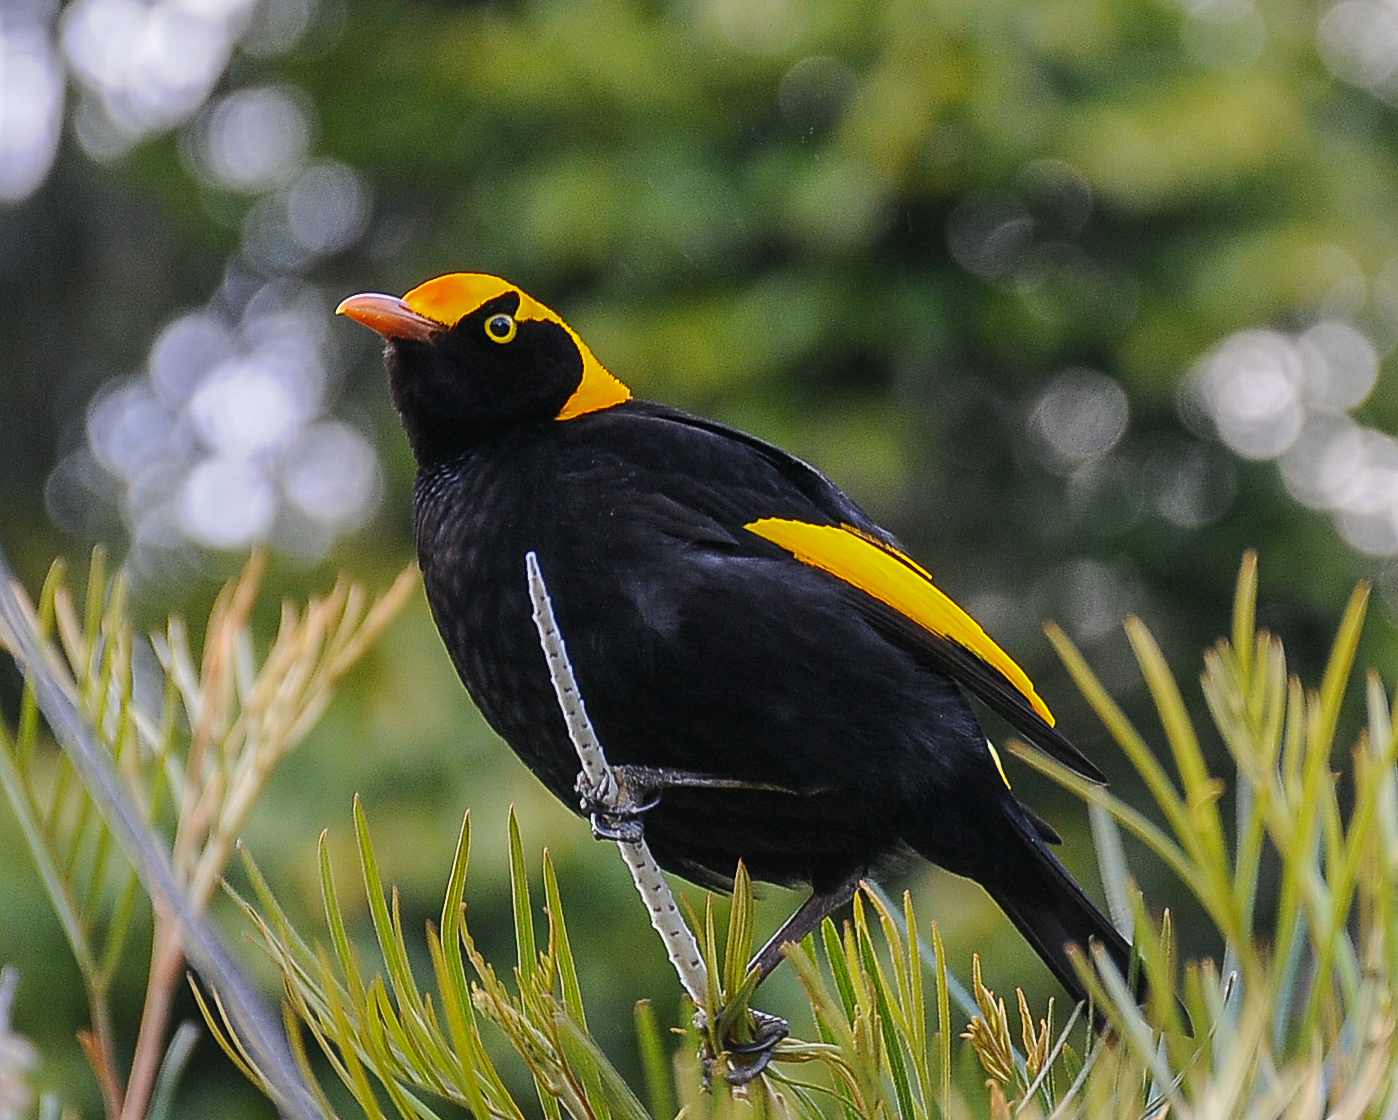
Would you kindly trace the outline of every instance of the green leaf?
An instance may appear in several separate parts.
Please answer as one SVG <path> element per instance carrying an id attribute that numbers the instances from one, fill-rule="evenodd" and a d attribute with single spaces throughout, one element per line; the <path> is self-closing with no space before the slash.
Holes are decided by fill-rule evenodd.
<path id="1" fill-rule="evenodd" d="M 329 855 L 327 831 L 322 831 L 318 847 L 322 900 L 331 936 L 331 943 L 348 987 L 348 997 L 351 1003 L 357 1006 L 364 1002 L 364 984 L 357 960 L 357 956 L 349 939 L 335 884 Z"/>
<path id="2" fill-rule="evenodd" d="M 1223 891 L 1229 877 L 1228 858 L 1218 803 L 1223 784 L 1211 776 L 1176 681 L 1152 635 L 1139 619 L 1127 618 L 1126 631 L 1155 703 L 1181 779 L 1189 821 L 1187 832 L 1179 837 L 1187 848 L 1192 848 L 1191 840 L 1201 845 L 1195 856 L 1202 871 Z"/>
<path id="3" fill-rule="evenodd" d="M 1367 610 L 1370 587 L 1366 580 L 1357 585 L 1346 607 L 1324 674 L 1320 691 L 1320 707 L 1315 736 L 1320 743 L 1333 743 L 1343 697 L 1351 676 Z"/>
<path id="4" fill-rule="evenodd" d="M 751 957 L 754 924 L 752 886 L 745 864 L 739 860 L 736 872 L 729 913 L 729 921 L 725 946 L 723 978 L 723 991 L 730 1001 L 741 985 L 747 973 L 747 965 Z"/>
<path id="5" fill-rule="evenodd" d="M 1258 580 L 1258 565 L 1256 551 L 1248 550 L 1244 555 L 1237 577 L 1234 604 L 1232 635 L 1232 645 L 1238 660 L 1240 680 L 1247 680 L 1251 675 L 1251 655 L 1254 647 L 1256 623 L 1256 603 Z"/>
<path id="6" fill-rule="evenodd" d="M 720 976 L 714 914 L 714 899 L 711 893 L 706 895 L 702 945 L 706 966 L 706 1011 L 707 1015 L 709 1042 L 716 1054 L 721 1049 L 723 1040 L 719 1015 L 722 1008 L 722 993 L 720 989 Z"/>
<path id="7" fill-rule="evenodd" d="M 198 1027 L 192 1022 L 186 1021 L 180 1024 L 173 1034 L 163 1056 L 145 1120 L 166 1120 L 170 1117 L 176 1091 L 199 1037 Z"/>
<path id="8" fill-rule="evenodd" d="M 677 1110 L 667 1049 L 652 1003 L 647 999 L 641 999 L 635 1005 L 634 1020 L 643 1072 L 650 1104 L 650 1111 L 655 1120 L 672 1120 Z"/>
<path id="9" fill-rule="evenodd" d="M 831 918 L 825 918 L 821 925 L 821 932 L 826 961 L 830 967 L 845 1016 L 852 1021 L 856 1013 L 853 983 L 845 961 L 838 930 Z"/>
<path id="10" fill-rule="evenodd" d="M 1089 820 L 1098 859 L 1099 872 L 1108 903 L 1108 912 L 1117 928 L 1129 943 L 1133 938 L 1135 915 L 1132 904 L 1133 896 L 1132 881 L 1118 827 L 1109 813 L 1100 804 L 1090 803 L 1089 808 Z"/>
<path id="11" fill-rule="evenodd" d="M 936 983 L 939 1033 L 940 1103 L 943 1120 L 950 1120 L 952 1113 L 952 1062 L 951 1045 L 954 1028 L 951 1021 L 945 950 L 937 922 L 933 922 L 931 931 L 936 961 Z"/>
<path id="12" fill-rule="evenodd" d="M 587 1026 L 582 997 L 558 888 L 554 866 L 546 849 L 543 856 L 543 868 L 546 905 L 550 931 L 549 946 L 549 955 L 558 965 L 564 1003 L 576 1023 L 586 1031 Z"/>
<path id="13" fill-rule="evenodd" d="M 565 1014 L 559 1013 L 555 1019 L 560 1044 L 572 1068 L 587 1068 L 599 1087 L 586 1095 L 587 1102 L 595 1108 L 600 1117 L 610 1116 L 614 1120 L 652 1120 L 650 1115 L 596 1043 L 581 1026 Z"/>
<path id="14" fill-rule="evenodd" d="M 527 981 L 533 974 L 538 965 L 532 905 L 518 822 L 513 805 L 509 812 L 509 850 L 510 872 L 517 953 L 517 965 L 523 978 Z"/>

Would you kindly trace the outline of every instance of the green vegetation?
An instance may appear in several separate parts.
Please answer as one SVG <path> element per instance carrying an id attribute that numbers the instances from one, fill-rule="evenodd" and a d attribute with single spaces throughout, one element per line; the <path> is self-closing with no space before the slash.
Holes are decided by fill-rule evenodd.
<path id="1" fill-rule="evenodd" d="M 382 500 L 368 523 L 329 542 L 275 537 L 246 647 L 265 655 L 278 629 L 278 603 L 305 601 L 351 571 L 355 582 L 386 589 L 412 556 L 409 458 L 387 400 L 377 347 L 334 321 L 333 304 L 346 293 L 403 289 L 460 267 L 508 275 L 567 316 L 605 364 L 641 393 L 739 425 L 817 464 L 897 534 L 1029 673 L 1071 737 L 1112 775 L 1114 793 L 1169 839 L 1168 861 L 1129 822 L 1105 880 L 1118 921 L 1130 920 L 1121 859 L 1181 958 L 1211 957 L 1251 996 L 1309 976 L 1302 949 L 1325 941 L 1347 979 L 1339 1012 L 1298 989 L 1283 1018 L 1323 1039 L 1364 993 L 1369 949 L 1358 933 L 1368 869 L 1349 868 L 1351 814 L 1362 801 L 1341 783 L 1339 828 L 1283 687 L 1282 779 L 1240 799 L 1251 829 L 1238 845 L 1237 724 L 1190 684 L 1230 602 L 1239 554 L 1265 558 L 1258 613 L 1303 681 L 1323 681 L 1334 620 L 1366 578 L 1376 590 L 1355 661 L 1393 678 L 1398 571 L 1381 533 L 1396 521 L 1339 513 L 1314 459 L 1283 464 L 1238 456 L 1186 391 L 1197 363 L 1223 342 L 1251 329 L 1274 330 L 1282 364 L 1306 331 L 1335 322 L 1357 330 L 1379 363 L 1373 393 L 1354 407 L 1302 401 L 1307 421 L 1392 433 L 1398 420 L 1398 131 L 1382 6 L 1292 0 L 265 0 L 289 28 L 304 10 L 310 25 L 271 50 L 264 20 L 250 29 L 202 104 L 126 146 L 101 147 L 102 92 L 80 76 L 58 21 L 72 21 L 76 0 L 6 11 L 5 42 L 29 19 L 66 71 L 65 123 L 49 178 L 27 199 L 0 207 L 0 539 L 36 604 L 54 555 L 80 568 L 96 541 L 127 563 L 131 663 L 161 696 L 165 674 L 142 635 L 183 614 L 194 664 L 221 582 L 238 573 L 246 548 L 162 548 L 179 523 L 178 471 L 149 470 L 154 449 L 189 445 L 195 425 L 183 403 L 169 425 L 126 428 L 129 479 L 93 452 L 95 396 L 149 383 L 164 329 L 181 316 L 207 311 L 241 350 L 246 302 L 268 281 L 275 310 L 299 309 L 320 332 L 314 419 L 341 420 L 372 442 Z M 474 713 L 412 592 L 238 828 L 296 930 L 319 928 L 319 867 L 314 836 L 338 868 L 351 868 L 355 832 L 343 823 L 359 794 L 374 823 L 381 878 L 396 885 L 409 944 L 440 907 L 441 889 L 464 810 L 474 810 L 471 928 L 487 961 L 510 956 L 512 910 L 507 806 L 515 805 L 525 852 L 550 851 L 565 906 L 589 1030 L 637 1089 L 670 1056 L 635 1047 L 633 1006 L 649 996 L 664 1043 L 680 993 L 610 846 L 597 844 L 511 757 Z M 8 1022 L 43 1055 L 29 1079 L 92 1116 L 106 1110 L 112 1078 L 98 1075 L 74 1036 L 108 1033 L 124 1078 L 138 1045 L 154 926 L 124 863 L 108 846 L 70 777 L 57 879 L 18 855 L 28 850 L 23 814 L 0 808 L 0 959 L 19 975 Z M 976 950 L 988 984 L 1042 1019 L 1054 988 L 976 891 L 920 869 L 889 883 L 911 891 L 923 935 L 936 917 L 953 976 L 968 982 Z M 1187 715 L 1199 742 L 1169 813 L 1041 638 L 1054 618 L 1149 745 L 1170 765 Z M 260 181 L 211 159 L 211 122 L 238 95 L 275 90 L 291 108 L 288 157 Z M 312 172 L 348 168 L 366 203 L 356 240 L 310 257 L 287 255 L 290 193 Z M 270 1116 L 270 1108 L 207 1042 L 193 1048 L 171 1108 L 205 1116 Z M 0 667 L 0 717 L 46 798 L 63 770 L 19 678 Z M 1006 757 L 1015 787 L 1064 833 L 1073 873 L 1091 882 L 1091 834 L 1079 802 Z M 1157 738 L 1153 687 L 1137 672 L 1128 614 L 1145 620 L 1181 684 L 1170 738 Z M 784 965 L 759 1002 L 817 1039 L 806 991 Z M 1363 689 L 1335 709 L 1344 747 L 1383 730 Z M 1350 498 L 1383 509 L 1391 478 L 1382 454 L 1372 474 L 1335 466 Z M 1272 653 L 1223 658 L 1209 668 L 1211 690 L 1255 682 Z M 352 944 L 370 944 L 365 900 L 341 871 L 341 905 Z M 483 1025 L 492 1058 L 517 1101 L 533 1079 Z M 969 1103 L 986 1100 L 953 1030 L 953 1084 Z M 1320 830 L 1325 839 L 1292 881 L 1279 878 L 1279 858 Z M 1342 19 L 1369 12 L 1372 52 L 1345 52 Z M 757 939 L 792 906 L 791 895 L 758 892 Z M 1265 1060 L 1299 1070 L 1300 1051 L 1266 1025 Z M 246 927 L 218 891 L 209 910 L 233 944 Z M 1063 442 L 1086 401 L 1100 407 L 1097 436 Z M 200 1021 L 192 996 L 175 985 L 170 1022 Z M 175 825 L 171 779 L 160 776 L 167 840 Z M 1278 924 L 1282 903 L 1307 916 L 1296 928 Z M 55 912 L 50 896 L 67 881 L 76 895 Z M 85 602 L 75 598 L 79 634 L 90 634 Z"/>
<path id="2" fill-rule="evenodd" d="M 28 622 L 45 646 L 53 678 L 90 721 L 127 787 L 128 798 L 150 836 L 173 836 L 170 860 L 179 886 L 194 911 L 204 911 L 217 888 L 244 823 L 275 768 L 319 720 L 336 685 L 402 606 L 415 581 L 406 571 L 388 593 L 369 604 L 363 587 L 346 580 L 300 609 L 284 602 L 276 641 L 259 661 L 247 623 L 258 593 L 264 558 L 257 554 L 217 600 L 205 629 L 202 656 L 196 660 L 183 619 L 175 615 L 153 640 L 158 666 L 136 664 L 126 578 L 106 580 L 104 554 L 97 550 L 90 569 L 85 607 L 80 611 L 66 581 L 64 564 L 55 564 Z M 67 752 L 56 751 L 41 733 L 39 692 L 28 674 L 15 729 L 0 724 L 0 782 L 82 977 L 91 1025 L 78 1036 L 110 1117 L 166 1116 L 194 1038 L 188 1023 L 171 1035 L 172 1004 L 185 974 L 188 937 L 176 917 L 144 899 L 135 861 L 110 826 L 113 806 L 95 794 Z M 142 951 L 150 956 L 140 1026 L 129 1071 L 122 1068 L 112 1009 L 114 979 Z M 5 634 L 6 651 L 18 656 L 19 642 Z M 132 933 L 150 922 L 145 945 Z"/>
<path id="3" fill-rule="evenodd" d="M 1019 1047 L 1006 1006 L 973 958 L 974 1018 L 952 1011 L 953 970 L 936 922 L 925 940 L 911 892 L 897 908 L 872 884 L 856 899 L 851 915 L 788 951 L 806 1005 L 794 1028 L 766 1074 L 746 1087 L 728 1085 L 722 1039 L 741 1033 L 752 991 L 743 974 L 756 928 L 751 884 L 741 870 L 725 924 L 712 895 L 693 913 L 711 982 L 704 1016 L 686 1001 L 668 1038 L 648 1000 L 635 1007 L 643 1079 L 633 1085 L 589 1029 L 580 970 L 553 861 L 544 853 L 542 930 L 519 824 L 511 813 L 507 845 L 515 953 L 509 966 L 491 961 L 466 920 L 470 818 L 462 825 L 439 919 L 427 925 L 425 948 L 405 920 L 399 891 L 386 891 L 365 808 L 355 801 L 354 834 L 374 948 L 356 943 L 326 834 L 319 844 L 319 877 L 328 941 L 299 930 L 245 850 L 252 902 L 240 902 L 256 941 L 282 974 L 295 1061 L 312 1086 L 324 1075 L 310 1057 L 318 1050 L 365 1116 L 438 1117 L 446 1100 L 491 1120 L 524 1120 L 536 1106 L 555 1120 L 663 1120 L 670 1115 L 924 1120 L 965 1116 L 1386 1116 L 1398 1095 L 1398 740 L 1395 709 L 1373 673 L 1362 691 L 1364 717 L 1341 782 L 1332 773 L 1369 592 L 1360 586 L 1343 617 L 1318 689 L 1289 672 L 1281 640 L 1256 626 L 1257 566 L 1249 554 L 1238 577 L 1231 633 L 1208 653 L 1202 692 L 1234 766 L 1226 778 L 1211 772 L 1180 689 L 1147 628 L 1131 619 L 1127 628 L 1155 707 L 1174 775 L 1060 632 L 1054 640 L 1081 689 L 1154 796 L 1152 816 L 1019 745 L 1013 753 L 1076 791 L 1093 807 L 1107 894 L 1134 935 L 1150 996 L 1141 1008 L 1105 955 L 1079 962 L 1095 998 L 1093 1013 L 1036 1012 L 1018 990 Z M 348 584 L 300 612 L 284 606 L 282 636 L 257 669 L 243 629 L 257 583 L 255 566 L 228 588 L 215 609 L 197 674 L 178 623 L 172 623 L 167 698 L 203 714 L 212 769 L 189 763 L 194 742 L 151 714 L 133 688 L 122 580 L 104 583 L 99 555 L 83 620 L 57 568 L 33 618 L 44 633 L 56 627 L 80 694 L 131 788 L 156 824 L 210 801 L 205 789 L 239 790 L 251 767 L 240 743 L 268 762 L 294 744 L 323 706 L 324 693 L 398 607 L 404 582 L 372 607 Z M 94 808 L 61 759 L 42 750 L 39 714 L 30 694 L 17 732 L 6 731 L 0 768 L 86 980 L 94 1024 L 85 1049 L 120 1107 L 121 1084 L 112 1065 L 107 985 L 142 897 Z M 1181 960 L 1172 912 L 1151 907 L 1128 871 L 1118 827 L 1135 836 L 1189 889 L 1223 939 L 1223 959 Z M 188 1027 L 171 1035 L 160 1021 L 150 1055 L 165 1054 L 146 1115 L 167 1116 L 189 1047 Z M 261 1084 L 265 1075 L 216 1001 L 199 997 L 208 1025 L 246 1076 Z M 160 947 L 179 935 L 157 923 L 147 1015 L 169 1002 Z M 177 816 L 187 837 L 191 820 L 218 821 L 244 799 L 221 793 L 224 814 Z M 522 1101 L 509 1062 L 523 1061 L 537 1104 Z M 194 860 L 181 865 L 191 898 L 206 902 Z M 326 1115 L 344 1114 L 320 1088 L 315 1091 Z M 1094 1013 L 1112 1026 L 1106 1039 L 1088 1026 Z M 1221 811 L 1225 792 L 1235 805 L 1231 825 Z M 206 853 L 220 829 L 203 824 Z M 426 959 L 433 982 L 424 989 L 418 976 Z"/>

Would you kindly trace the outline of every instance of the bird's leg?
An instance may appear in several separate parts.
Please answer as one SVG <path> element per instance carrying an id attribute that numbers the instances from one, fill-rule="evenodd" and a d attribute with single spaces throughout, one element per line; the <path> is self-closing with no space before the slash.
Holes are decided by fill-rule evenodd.
<path id="1" fill-rule="evenodd" d="M 588 786 L 581 772 L 576 786 L 582 811 L 589 816 L 595 838 L 635 844 L 643 834 L 642 816 L 659 802 L 665 790 L 672 788 L 707 788 L 773 791 L 798 796 L 802 792 L 772 784 L 725 778 L 690 771 L 623 764 L 610 767 L 618 785 L 615 795 L 609 798 Z"/>
<path id="2" fill-rule="evenodd" d="M 829 891 L 814 892 L 790 917 L 749 963 L 748 972 L 758 971 L 758 984 L 769 975 L 782 960 L 781 950 L 783 945 L 800 941 L 827 917 L 851 899 L 858 888 L 862 876 L 853 875 Z M 749 1042 L 726 1042 L 728 1051 L 749 1060 L 739 1064 L 731 1064 L 726 1076 L 730 1083 L 739 1085 L 748 1083 L 762 1073 L 772 1059 L 777 1044 L 789 1035 L 789 1023 L 780 1017 L 749 1009 L 755 1023 L 754 1038 Z"/>
<path id="3" fill-rule="evenodd" d="M 642 816 L 659 802 L 662 789 L 648 780 L 649 775 L 637 775 L 627 766 L 612 766 L 611 771 L 615 779 L 615 790 L 610 792 L 596 789 L 587 782 L 585 772 L 580 772 L 575 788 L 579 795 L 581 811 L 589 817 L 594 838 L 634 844 L 642 840 L 644 831 Z"/>
<path id="4" fill-rule="evenodd" d="M 853 898 L 863 876 L 856 873 L 830 890 L 822 892 L 815 892 L 796 910 L 753 958 L 748 967 L 748 972 L 759 971 L 759 983 L 769 975 L 782 960 L 781 947 L 788 943 L 798 943 L 827 917 Z"/>
<path id="5" fill-rule="evenodd" d="M 798 790 L 772 783 L 721 777 L 704 773 L 670 768 L 621 764 L 611 767 L 619 779 L 638 791 L 657 793 L 670 788 L 701 788 L 772 791 L 794 796 L 802 796 L 821 791 L 814 789 Z"/>

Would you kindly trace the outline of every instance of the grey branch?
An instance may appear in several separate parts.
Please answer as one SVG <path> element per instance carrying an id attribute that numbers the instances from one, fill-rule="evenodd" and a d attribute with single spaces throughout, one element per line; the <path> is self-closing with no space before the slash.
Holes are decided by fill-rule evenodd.
<path id="1" fill-rule="evenodd" d="M 551 680 L 582 770 L 580 789 L 590 800 L 611 810 L 625 811 L 629 806 L 622 784 L 607 761 L 585 709 L 535 552 L 526 553 L 526 567 L 534 619 L 549 668 Z M 673 895 L 643 837 L 633 840 L 617 840 L 618 846 L 683 987 L 697 1005 L 703 1007 L 707 989 L 707 973 L 696 940 L 684 920 Z"/>

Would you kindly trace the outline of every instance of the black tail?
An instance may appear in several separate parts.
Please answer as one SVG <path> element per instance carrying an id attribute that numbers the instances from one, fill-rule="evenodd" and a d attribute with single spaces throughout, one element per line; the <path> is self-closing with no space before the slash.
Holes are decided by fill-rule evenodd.
<path id="1" fill-rule="evenodd" d="M 1003 825 L 988 836 L 982 828 L 975 857 L 964 866 L 949 865 L 930 852 L 924 854 L 952 870 L 978 880 L 1077 1002 L 1089 998 L 1069 955 L 1070 944 L 1088 954 L 1091 942 L 1100 943 L 1124 979 L 1130 976 L 1131 948 L 1104 913 L 1091 900 L 1050 850 L 1034 821 L 1012 797 L 1004 799 Z M 1137 980 L 1138 997 L 1143 990 Z"/>

